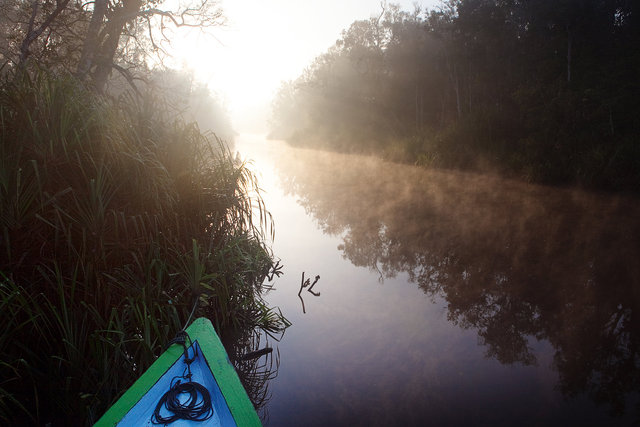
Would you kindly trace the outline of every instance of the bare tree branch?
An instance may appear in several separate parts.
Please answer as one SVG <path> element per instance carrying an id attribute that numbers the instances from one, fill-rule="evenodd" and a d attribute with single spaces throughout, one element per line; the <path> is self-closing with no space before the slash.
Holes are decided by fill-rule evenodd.
<path id="1" fill-rule="evenodd" d="M 112 67 L 123 75 L 123 76 L 127 81 L 131 87 L 136 93 L 136 94 L 141 95 L 141 94 L 135 83 L 135 79 L 129 70 L 126 69 L 114 63 Z"/>
<path id="2" fill-rule="evenodd" d="M 34 30 L 33 27 L 35 24 L 35 19 L 37 12 L 38 0 L 34 0 L 33 5 L 33 10 L 29 25 L 27 34 L 21 45 L 20 51 L 20 55 L 18 63 L 19 67 L 23 66 L 30 53 L 29 49 L 32 44 L 53 22 L 67 6 L 71 0 L 58 0 L 56 7 L 54 10 L 44 21 L 38 28 Z"/>

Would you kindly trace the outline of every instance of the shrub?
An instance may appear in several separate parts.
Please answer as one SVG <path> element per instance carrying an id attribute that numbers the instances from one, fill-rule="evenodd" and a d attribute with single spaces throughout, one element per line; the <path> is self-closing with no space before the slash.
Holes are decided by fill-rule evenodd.
<path id="1" fill-rule="evenodd" d="M 123 95 L 116 99 L 98 97 L 69 76 L 54 76 L 40 71 L 31 77 L 25 74 L 0 86 L 0 318 L 0 419 L 14 423 L 81 425 L 94 422 L 108 406 L 150 364 L 188 318 L 196 300 L 199 314 L 208 315 L 222 334 L 228 328 L 252 328 L 257 325 L 274 330 L 288 326 L 287 321 L 262 301 L 263 281 L 273 266 L 271 254 L 264 242 L 272 222 L 260 198 L 256 179 L 246 165 L 233 157 L 224 144 L 212 135 L 204 136 L 197 127 L 167 113 L 160 99 L 149 93 L 143 96 Z"/>

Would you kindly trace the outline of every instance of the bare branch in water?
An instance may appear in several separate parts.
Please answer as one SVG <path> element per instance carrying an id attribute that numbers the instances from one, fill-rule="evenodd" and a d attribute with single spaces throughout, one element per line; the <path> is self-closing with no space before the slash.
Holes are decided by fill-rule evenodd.
<path id="1" fill-rule="evenodd" d="M 306 311 L 304 301 L 301 295 L 302 289 L 308 287 L 307 291 L 316 297 L 320 296 L 320 293 L 312 291 L 312 289 L 319 280 L 321 276 L 317 275 L 313 283 L 311 283 L 310 278 L 305 279 L 305 274 L 303 271 L 302 276 L 301 283 L 298 295 L 301 301 L 303 310 L 303 314 L 306 314 Z"/>

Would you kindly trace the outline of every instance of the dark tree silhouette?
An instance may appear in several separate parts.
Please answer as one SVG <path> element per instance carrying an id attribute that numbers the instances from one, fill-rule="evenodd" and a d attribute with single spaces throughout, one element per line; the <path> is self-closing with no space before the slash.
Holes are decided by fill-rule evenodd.
<path id="1" fill-rule="evenodd" d="M 636 117 L 640 109 L 640 89 L 636 77 L 640 69 L 640 12 L 636 3 L 622 0 L 564 0 L 553 2 L 542 0 L 449 0 L 436 10 L 407 12 L 396 6 L 385 6 L 381 15 L 353 23 L 327 52 L 317 58 L 297 80 L 284 86 L 274 107 L 274 135 L 296 144 L 321 146 L 344 151 L 374 152 L 390 159 L 434 166 L 497 171 L 529 180 L 552 183 L 577 183 L 591 187 L 640 191 L 640 149 Z"/>

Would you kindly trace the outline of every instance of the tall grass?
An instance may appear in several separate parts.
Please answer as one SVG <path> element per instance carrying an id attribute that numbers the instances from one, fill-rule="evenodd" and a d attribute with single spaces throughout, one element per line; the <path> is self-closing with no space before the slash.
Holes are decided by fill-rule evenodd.
<path id="1" fill-rule="evenodd" d="M 274 265 L 269 250 L 264 243 L 272 224 L 260 197 L 255 177 L 214 135 L 205 136 L 196 127 L 168 114 L 158 97 L 124 95 L 117 99 L 97 97 L 72 78 L 39 72 L 2 83 L 0 96 L 0 325 L 0 421 L 18 424 L 80 425 L 93 423 L 119 394 L 150 365 L 166 344 L 185 323 L 197 299 L 199 314 L 209 316 L 219 331 L 258 326 L 273 330 L 287 327 L 287 321 L 262 301 L 263 281 Z"/>

